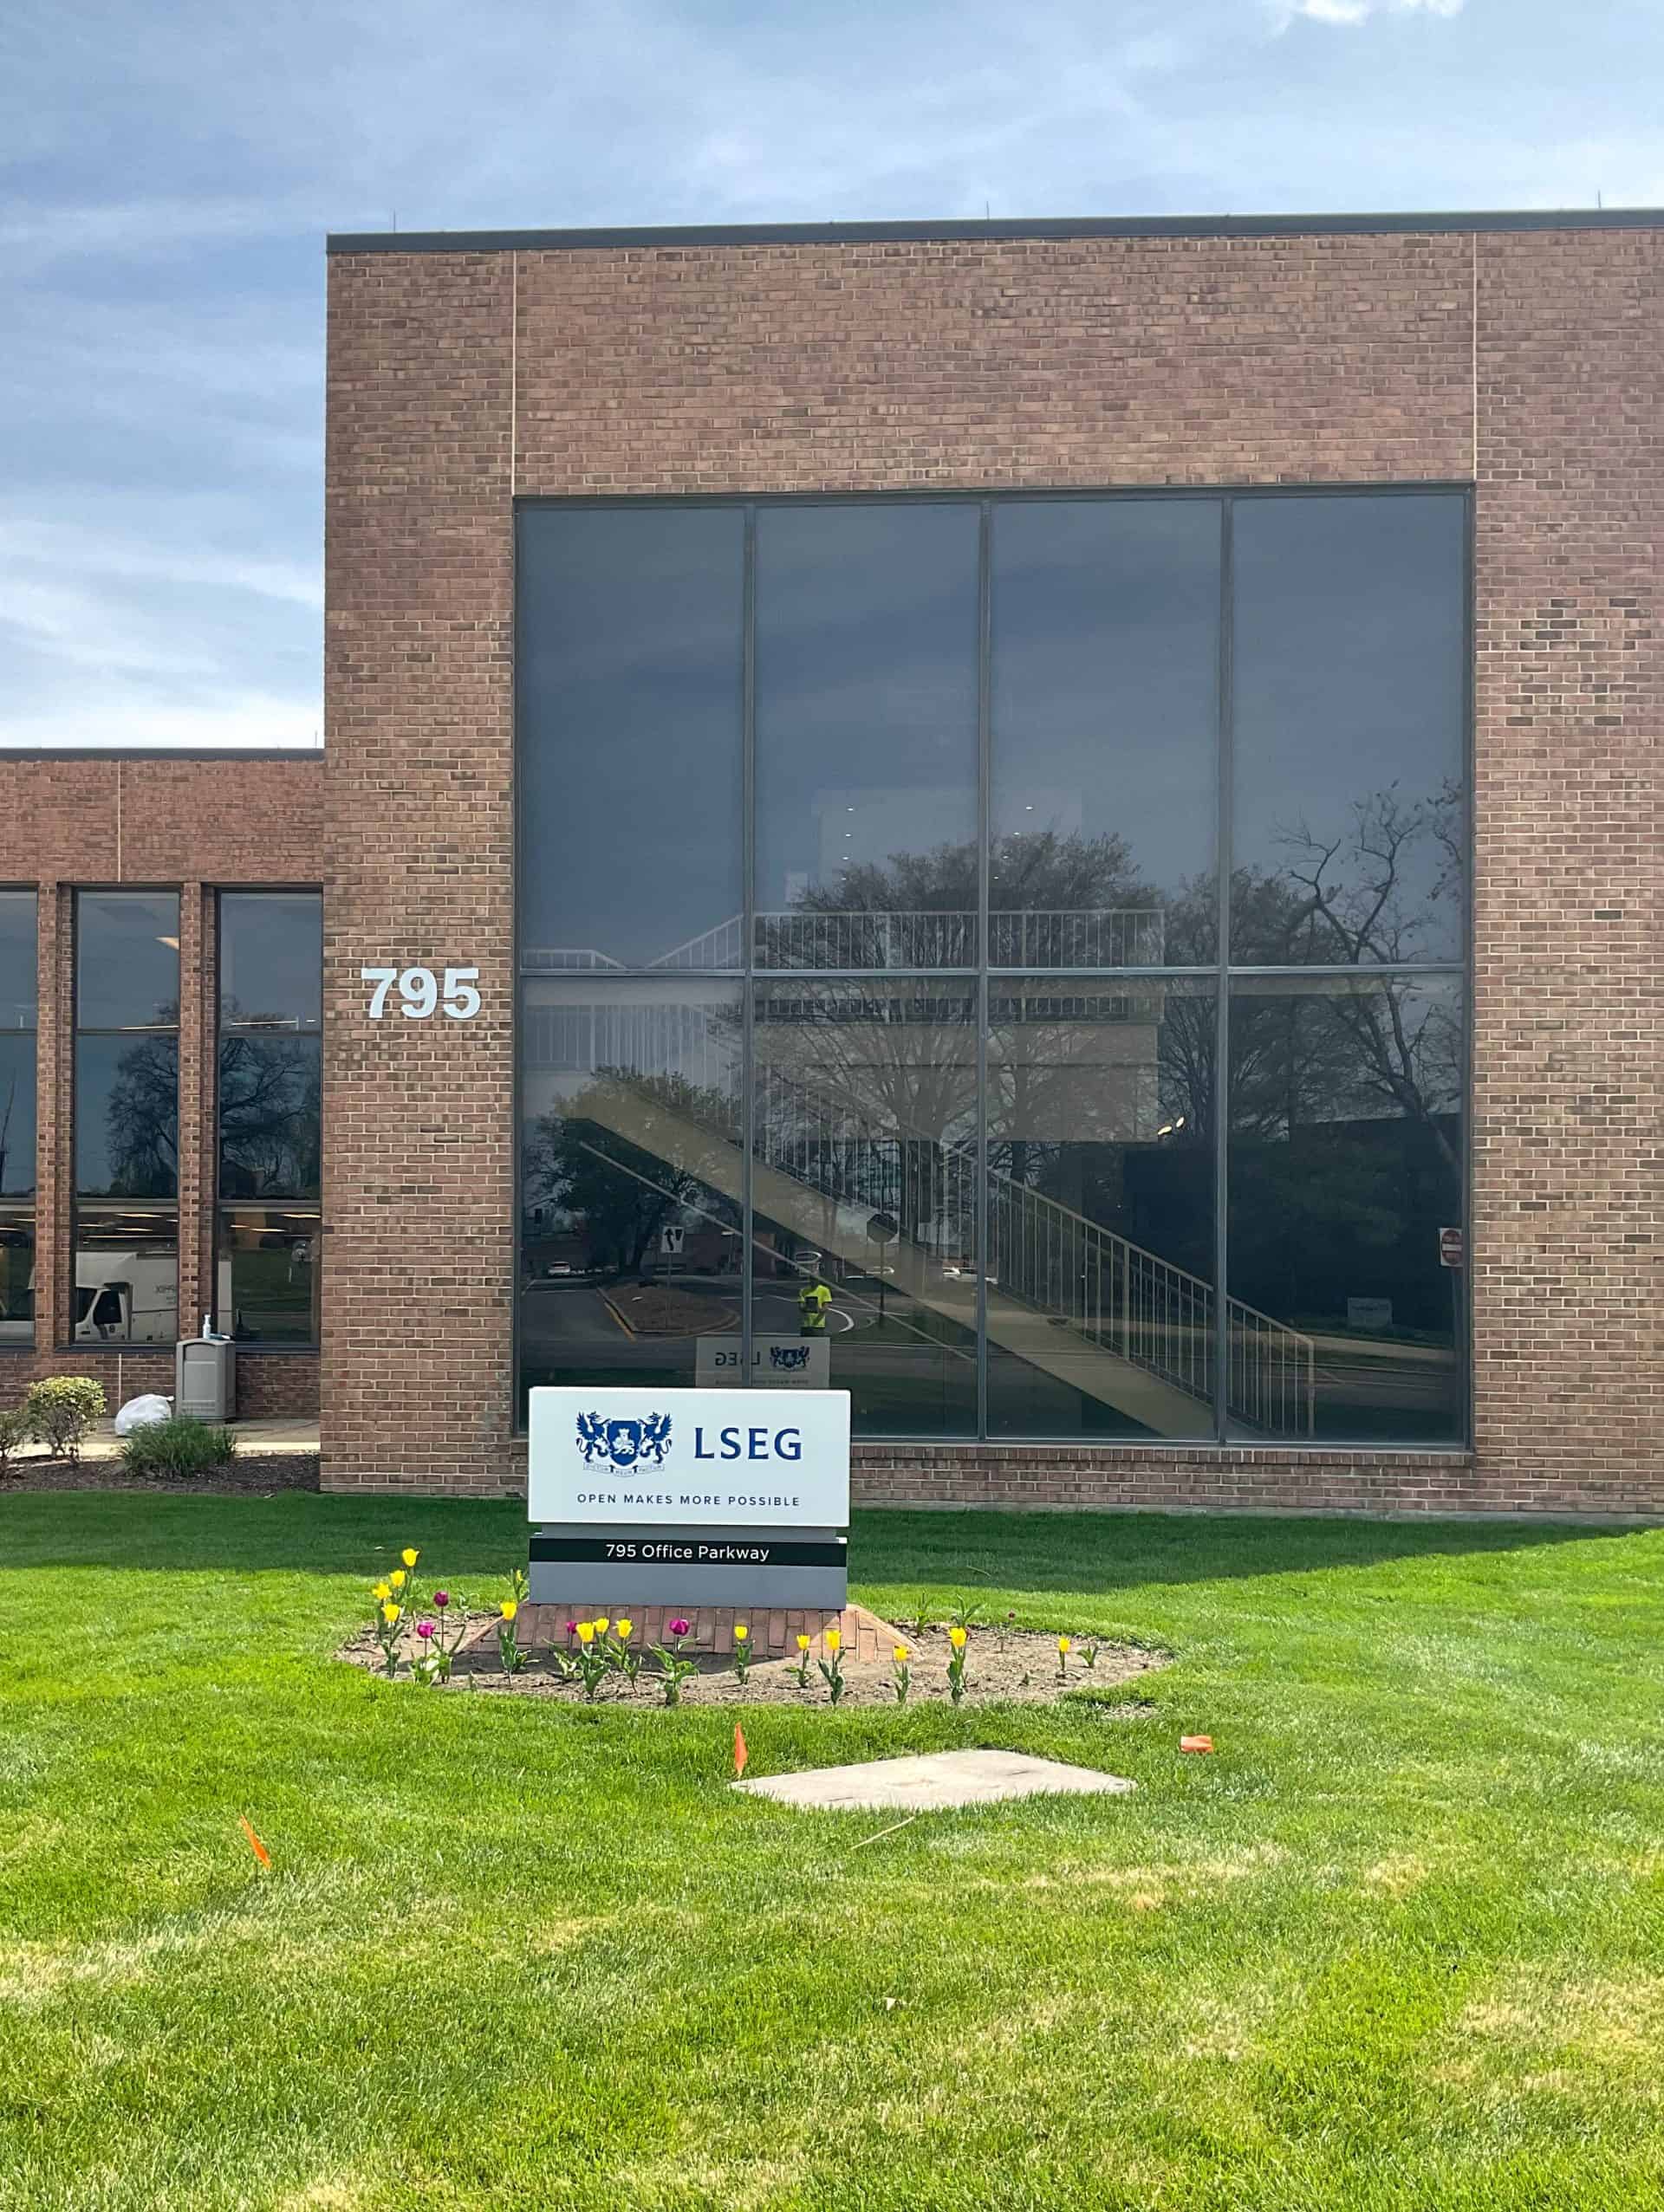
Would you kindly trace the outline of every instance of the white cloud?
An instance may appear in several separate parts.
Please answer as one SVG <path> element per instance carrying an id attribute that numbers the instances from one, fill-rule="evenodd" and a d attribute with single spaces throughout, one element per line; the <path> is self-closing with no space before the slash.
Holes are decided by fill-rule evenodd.
<path id="1" fill-rule="evenodd" d="M 1461 12 L 1466 0 L 1267 0 L 1279 32 L 1298 19 L 1334 25 L 1353 26 L 1363 23 L 1373 16 L 1383 14 L 1424 14 L 1442 18 L 1453 18 Z"/>

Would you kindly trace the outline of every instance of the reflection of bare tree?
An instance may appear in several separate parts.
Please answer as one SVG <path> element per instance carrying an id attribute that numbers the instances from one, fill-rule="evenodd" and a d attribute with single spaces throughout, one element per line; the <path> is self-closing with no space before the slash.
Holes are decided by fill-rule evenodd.
<path id="1" fill-rule="evenodd" d="M 309 1196 L 318 1192 L 321 1171 L 321 1104 L 319 1052 L 315 1041 L 283 1035 L 235 1034 L 222 1038 L 219 1051 L 219 1100 L 222 1196 L 242 1197 Z"/>
<path id="2" fill-rule="evenodd" d="M 119 1060 L 106 1107 L 106 1144 L 109 1171 L 107 1196 L 132 1198 L 172 1197 L 177 1188 L 179 1058 L 176 1037 L 153 1035 L 130 1048 Z"/>
<path id="3" fill-rule="evenodd" d="M 1279 830 L 1277 840 L 1289 855 L 1279 875 L 1269 879 L 1286 887 L 1284 899 L 1255 901 L 1251 878 L 1242 885 L 1242 911 L 1233 879 L 1233 958 L 1267 964 L 1390 964 L 1450 957 L 1460 942 L 1465 811 L 1460 785 L 1451 778 L 1433 795 L 1410 801 L 1390 783 L 1354 801 L 1342 830 L 1320 836 L 1300 817 Z"/>

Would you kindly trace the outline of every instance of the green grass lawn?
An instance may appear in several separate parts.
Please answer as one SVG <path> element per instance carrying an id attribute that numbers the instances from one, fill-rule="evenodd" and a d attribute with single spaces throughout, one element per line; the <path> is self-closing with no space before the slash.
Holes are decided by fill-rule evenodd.
<path id="1" fill-rule="evenodd" d="M 933 1814 L 856 1851 L 895 1816 L 806 1816 L 728 1793 L 731 1716 L 641 1716 L 392 1686 L 328 1658 L 402 1542 L 470 1599 L 495 1594 L 525 1541 L 515 1506 L 77 1494 L 0 1499 L 0 2205 L 10 2208 L 528 2208 L 1053 2212 L 1648 2207 L 1664 2199 L 1664 1533 L 1181 1519 L 865 1514 L 853 1536 L 858 1594 L 892 1616 L 971 1592 L 1029 1625 L 1163 1643 L 1177 1663 L 1141 1683 L 1149 1717 L 1105 1719 L 1088 1707 L 838 1714 L 759 1708 L 746 1725 L 754 1771 L 977 1742 L 1028 1748 L 1133 1775 L 1137 1794 Z M 262 1873 L 237 1828 L 245 1812 L 272 1851 Z M 1212 1760 L 1177 1753 L 1185 1729 L 1213 1734 Z"/>

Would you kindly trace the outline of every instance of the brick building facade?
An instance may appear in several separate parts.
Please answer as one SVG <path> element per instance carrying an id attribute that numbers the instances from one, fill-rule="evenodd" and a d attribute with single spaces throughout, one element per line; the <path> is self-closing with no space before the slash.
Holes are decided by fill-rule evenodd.
<path id="1" fill-rule="evenodd" d="M 205 957 L 205 886 L 318 883 L 324 890 L 322 1436 L 327 1485 L 500 1495 L 524 1480 L 513 1371 L 516 1290 L 515 515 L 531 500 L 1284 487 L 1459 487 L 1472 501 L 1471 1071 L 1466 1221 L 1471 1437 L 1447 1446 L 875 1442 L 857 1447 L 856 1494 L 871 1501 L 1664 1514 L 1659 1262 L 1661 1126 L 1658 518 L 1664 509 L 1661 218 L 1620 216 L 1101 224 L 335 239 L 329 263 L 325 752 L 322 760 L 0 759 L 0 882 L 42 886 L 37 1339 L 19 1368 L 113 1366 L 67 1351 L 67 885 L 182 885 L 180 1310 L 194 1313 L 209 1269 L 213 982 Z M 478 966 L 478 1019 L 368 1022 L 361 968 Z M 244 1361 L 245 1406 L 302 1405 L 321 1363 L 276 1352 Z M 154 1359 L 126 1356 L 123 1387 L 152 1382 Z"/>

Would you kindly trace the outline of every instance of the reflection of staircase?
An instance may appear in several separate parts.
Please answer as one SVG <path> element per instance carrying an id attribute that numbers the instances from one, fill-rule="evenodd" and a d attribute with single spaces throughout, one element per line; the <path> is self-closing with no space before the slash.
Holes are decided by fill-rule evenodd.
<path id="1" fill-rule="evenodd" d="M 991 1172 L 986 1324 L 991 1343 L 1160 1435 L 1195 1434 L 1212 1399 L 1212 1287 L 1024 1185 Z M 966 1228 L 975 1221 L 975 1158 L 968 1148 L 904 1132 L 900 1139 L 833 1135 L 846 1118 L 832 1101 L 816 1101 L 792 1082 L 799 1110 L 762 1113 L 752 1176 L 753 1212 L 819 1250 L 868 1270 L 878 1255 L 867 1225 L 877 1211 L 920 1222 L 926 1212 L 916 1187 L 904 1205 L 901 1184 L 921 1170 L 928 1183 L 927 1211 L 934 1222 Z M 574 1104 L 589 1119 L 738 1203 L 743 1196 L 744 1149 L 619 1074 L 597 1074 Z M 1310 1430 L 1316 1354 L 1311 1340 L 1235 1301 L 1228 1301 L 1231 1413 L 1247 1426 L 1286 1434 Z M 882 1248 L 894 1285 L 920 1306 L 973 1334 L 977 1320 L 975 1274 L 945 1274 L 941 1253 L 922 1239 L 899 1234 Z M 957 1252 L 973 1240 L 949 1231 L 946 1240 Z M 805 1126 L 829 1133 L 805 1142 Z"/>

